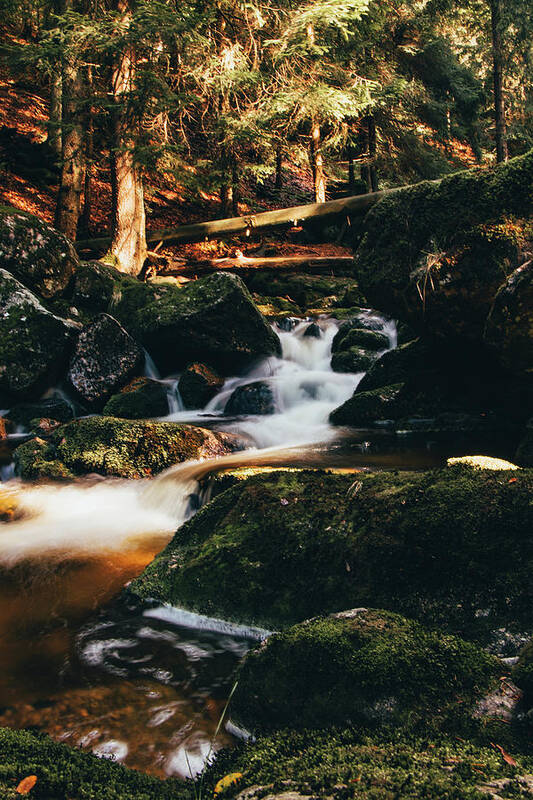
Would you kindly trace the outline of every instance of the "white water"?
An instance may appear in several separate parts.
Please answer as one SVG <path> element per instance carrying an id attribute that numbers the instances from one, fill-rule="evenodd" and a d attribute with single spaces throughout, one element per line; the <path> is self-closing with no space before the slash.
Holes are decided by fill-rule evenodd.
<path id="1" fill-rule="evenodd" d="M 224 429 L 249 437 L 255 448 L 245 453 L 236 453 L 214 460 L 177 465 L 151 481 L 125 481 L 110 479 L 93 482 L 29 486 L 12 481 L 5 484 L 17 492 L 17 507 L 24 518 L 0 526 L 0 564 L 11 565 L 22 559 L 44 554 L 54 557 L 104 553 L 138 548 L 143 540 L 159 536 L 166 541 L 190 513 L 189 499 L 198 489 L 198 479 L 216 468 L 262 463 L 267 464 L 296 463 L 304 445 L 328 441 L 339 433 L 327 423 L 330 412 L 351 396 L 363 374 L 337 374 L 330 368 L 331 344 L 338 327 L 335 321 L 320 319 L 321 338 L 303 336 L 309 322 L 299 322 L 291 332 L 278 331 L 282 346 L 282 358 L 266 358 L 243 377 L 228 379 L 223 388 L 206 409 L 188 412 L 181 409 L 175 378 L 166 379 L 172 412 L 166 419 L 202 423 L 208 416 L 217 420 Z M 258 380 L 266 380 L 273 389 L 276 412 L 270 415 L 245 417 L 229 420 L 224 417 L 224 407 L 235 388 Z M 392 347 L 395 343 L 395 325 L 382 322 L 382 328 L 389 336 Z"/>

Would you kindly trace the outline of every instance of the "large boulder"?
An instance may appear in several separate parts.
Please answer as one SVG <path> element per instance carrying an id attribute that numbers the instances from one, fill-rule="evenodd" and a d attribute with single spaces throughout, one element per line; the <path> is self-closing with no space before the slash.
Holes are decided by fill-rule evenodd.
<path id="1" fill-rule="evenodd" d="M 381 724 L 413 726 L 428 718 L 433 722 L 459 709 L 465 715 L 492 685 L 501 668 L 498 661 L 476 645 L 438 631 L 429 631 L 418 623 L 389 612 L 359 608 L 303 622 L 271 637 L 259 647 L 249 652 L 239 668 L 236 691 L 231 704 L 231 717 L 238 724 L 253 732 L 266 731 L 281 727 L 316 728 L 332 725 L 377 725 Z"/>
<path id="2" fill-rule="evenodd" d="M 73 283 L 72 301 L 75 306 L 90 314 L 96 314 L 110 310 L 115 294 L 119 295 L 122 282 L 127 282 L 127 277 L 114 268 L 101 262 L 93 261 L 89 262 L 82 262 L 76 270 Z"/>
<path id="3" fill-rule="evenodd" d="M 78 326 L 49 312 L 32 293 L 9 273 L 0 268 L 0 395 L 5 396 L 2 405 L 11 405 L 10 399 L 31 399 L 39 395 L 59 377 L 67 361 Z"/>
<path id="4" fill-rule="evenodd" d="M 204 408 L 209 401 L 221 390 L 224 383 L 223 378 L 214 370 L 206 364 L 196 362 L 196 363 L 189 364 L 181 376 L 178 383 L 178 390 L 183 403 L 186 408 L 193 409 Z"/>
<path id="5" fill-rule="evenodd" d="M 95 416 L 76 420 L 55 430 L 47 441 L 40 438 L 33 439 L 21 445 L 15 450 L 14 457 L 17 474 L 26 479 L 42 478 L 59 479 L 92 473 L 134 479 L 152 476 L 173 465 L 187 460 L 216 457 L 236 449 L 235 439 L 229 434 L 216 433 L 206 429 L 169 422 L 138 421 Z"/>
<path id="6" fill-rule="evenodd" d="M 426 182 L 399 190 L 383 198 L 368 214 L 365 220 L 365 233 L 356 251 L 356 270 L 362 291 L 373 305 L 405 321 L 418 331 L 430 331 L 434 336 L 458 342 L 483 343 L 487 320 L 501 286 L 512 273 L 530 258 L 531 241 L 527 221 L 533 209 L 533 150 L 491 170 L 476 169 L 451 175 L 437 182 Z M 512 323 L 512 340 L 524 342 L 530 320 L 527 311 Z M 527 306 L 528 287 L 520 281 L 511 304 Z M 496 353 L 502 364 L 509 362 L 505 333 L 501 345 L 495 341 Z M 533 366 L 528 356 L 515 362 L 516 369 L 523 372 Z"/>
<path id="7" fill-rule="evenodd" d="M 34 422 L 43 419 L 47 419 L 62 422 L 66 422 L 70 420 L 74 417 L 74 410 L 71 403 L 60 396 L 56 396 L 31 403 L 22 403 L 14 406 L 7 412 L 6 416 L 14 425 L 23 427 L 27 429 L 31 428 Z"/>
<path id="8" fill-rule="evenodd" d="M 79 262 L 76 252 L 68 239 L 57 230 L 33 215 L 8 207 L 0 207 L 0 267 L 10 272 L 25 285 L 44 298 L 51 298 L 63 292 L 68 285 Z"/>
<path id="9" fill-rule="evenodd" d="M 131 279 L 123 282 L 113 304 L 113 314 L 146 348 L 163 374 L 180 370 L 193 361 L 205 361 L 224 374 L 233 374 L 260 357 L 281 354 L 281 347 L 278 337 L 258 311 L 244 285 L 238 276 L 220 272 L 187 284 L 181 289 L 170 286 L 152 287 Z"/>
<path id="10" fill-rule="evenodd" d="M 439 625 L 465 637 L 485 638 L 499 626 L 531 628 L 531 605 L 533 601 L 533 510 L 530 501 L 533 477 L 531 470 L 496 471 L 457 466 L 431 472 L 341 475 L 315 471 L 279 471 L 254 476 L 229 487 L 178 530 L 173 540 L 132 585 L 134 593 L 215 616 L 278 628 L 321 614 L 358 606 L 375 605 Z"/>
<path id="11" fill-rule="evenodd" d="M 142 419 L 166 416 L 169 412 L 167 390 L 164 384 L 155 380 L 143 377 L 135 379 L 122 388 L 120 392 L 112 396 L 105 405 L 103 411 L 103 415 L 129 419 Z"/>
<path id="12" fill-rule="evenodd" d="M 106 314 L 101 314 L 84 328 L 79 335 L 74 352 L 71 358 L 67 377 L 70 384 L 79 398 L 90 407 L 101 407 L 110 396 L 126 384 L 131 377 L 139 374 L 144 365 L 144 351 L 140 346 L 115 319 Z"/>

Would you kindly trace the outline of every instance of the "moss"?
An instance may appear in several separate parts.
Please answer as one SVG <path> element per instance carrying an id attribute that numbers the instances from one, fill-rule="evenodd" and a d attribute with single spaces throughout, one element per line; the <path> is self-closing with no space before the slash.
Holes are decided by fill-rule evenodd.
<path id="1" fill-rule="evenodd" d="M 338 352 L 353 347 L 360 347 L 370 351 L 378 351 L 388 349 L 389 345 L 389 340 L 386 335 L 377 331 L 366 329 L 362 327 L 357 327 L 359 320 L 354 320 L 353 322 L 342 325 L 332 341 L 332 352 Z"/>
<path id="2" fill-rule="evenodd" d="M 0 388 L 10 396 L 23 399 L 30 398 L 43 392 L 59 375 L 68 357 L 73 338 L 77 330 L 74 325 L 52 314 L 44 308 L 33 294 L 4 270 L 0 270 Z"/>
<path id="3" fill-rule="evenodd" d="M 94 314 L 105 312 L 109 311 L 115 294 L 119 294 L 122 286 L 135 285 L 137 282 L 110 266 L 100 262 L 83 262 L 77 269 L 74 277 L 72 301 L 75 306 Z"/>
<path id="4" fill-rule="evenodd" d="M 143 419 L 168 415 L 168 403 L 166 387 L 159 382 L 145 378 L 136 378 L 123 388 L 121 392 L 112 396 L 104 407 L 103 414 L 107 416 L 130 419 Z"/>
<path id="5" fill-rule="evenodd" d="M 364 605 L 377 605 L 445 628 L 464 637 L 484 640 L 499 626 L 531 627 L 530 611 L 533 600 L 533 509 L 530 503 L 533 475 L 528 469 L 510 473 L 456 466 L 424 473 L 385 473 L 349 475 L 302 471 L 261 474 L 240 482 L 220 495 L 177 531 L 174 539 L 130 587 L 136 593 L 212 615 L 278 628 L 321 614 Z"/>
<path id="6" fill-rule="evenodd" d="M 404 383 L 395 384 L 367 391 L 357 392 L 342 405 L 333 411 L 330 415 L 330 422 L 334 425 L 344 425 L 349 426 L 370 424 L 377 420 L 384 420 L 395 419 L 402 416 L 408 409 L 407 405 L 403 402 L 402 393 L 405 387 Z"/>
<path id="7" fill-rule="evenodd" d="M 39 477 L 48 478 L 96 473 L 133 479 L 147 477 L 160 472 L 170 466 L 187 460 L 223 454 L 231 448 L 233 443 L 228 437 L 200 428 L 168 422 L 129 421 L 108 417 L 90 417 L 76 420 L 55 430 L 47 443 L 37 438 L 16 448 L 14 455 L 17 474 L 26 479 Z"/>
<path id="8" fill-rule="evenodd" d="M 179 379 L 178 388 L 181 398 L 186 408 L 204 408 L 209 401 L 221 390 L 224 380 L 217 372 L 207 365 L 200 363 L 189 364 Z"/>
<path id="9" fill-rule="evenodd" d="M 270 298 L 281 298 L 298 305 L 303 312 L 315 306 L 322 307 L 324 298 L 331 298 L 331 304 L 335 305 L 338 301 L 344 305 L 364 304 L 364 300 L 353 277 L 302 274 L 301 272 L 283 272 L 281 275 L 279 270 L 260 269 L 251 271 L 245 278 L 245 283 L 251 291 Z"/>
<path id="10" fill-rule="evenodd" d="M 37 782 L 29 795 L 36 800 L 97 800 L 172 800 L 193 796 L 187 785 L 179 780 L 162 781 L 126 768 L 115 762 L 57 744 L 46 736 L 23 731 L 15 731 L 0 727 L 0 794 L 4 800 L 17 800 L 21 795 L 15 791 L 18 783 L 28 775 L 36 775 Z"/>
<path id="11" fill-rule="evenodd" d="M 494 683 L 501 669 L 500 662 L 476 645 L 438 631 L 429 631 L 419 624 L 393 613 L 368 609 L 357 609 L 339 614 L 306 621 L 270 637 L 259 647 L 249 652 L 238 671 L 237 688 L 232 701 L 231 716 L 237 723 L 254 732 L 284 727 L 318 727 L 347 724 L 412 726 L 424 724 L 429 719 L 433 727 L 444 723 L 449 716 L 467 715 Z"/>
<path id="12" fill-rule="evenodd" d="M 0 210 L 0 261 L 3 267 L 11 273 L 26 286 L 37 292 L 41 297 L 51 298 L 63 292 L 68 285 L 79 262 L 77 255 L 70 241 L 61 233 L 37 217 L 17 209 L 2 206 Z"/>
<path id="13" fill-rule="evenodd" d="M 533 150 L 491 170 L 477 169 L 454 174 L 436 182 L 426 182 L 399 190 L 381 200 L 368 214 L 365 220 L 365 232 L 356 254 L 356 271 L 363 292 L 374 305 L 406 321 L 419 330 L 430 329 L 435 335 L 479 342 L 483 341 L 486 321 L 502 281 L 526 259 L 523 253 L 528 226 L 527 221 L 533 207 Z"/>
<path id="14" fill-rule="evenodd" d="M 352 373 L 364 372 L 370 369 L 375 360 L 375 354 L 357 346 L 353 346 L 333 353 L 331 360 L 331 366 L 334 372 L 354 372 Z"/>
<path id="15" fill-rule="evenodd" d="M 295 791 L 305 796 L 343 800 L 471 800 L 482 800 L 488 796 L 478 788 L 493 780 L 508 780 L 509 797 L 523 797 L 518 777 L 532 771 L 532 760 L 513 751 L 518 767 L 507 765 L 497 750 L 488 744 L 445 736 L 426 737 L 394 733 L 377 735 L 352 729 L 310 730 L 300 731 L 284 730 L 232 750 L 221 752 L 204 777 L 204 791 L 210 791 L 221 777 L 232 772 L 242 772 L 244 777 L 237 785 L 226 790 L 224 797 L 232 797 L 246 790 L 250 798 Z"/>

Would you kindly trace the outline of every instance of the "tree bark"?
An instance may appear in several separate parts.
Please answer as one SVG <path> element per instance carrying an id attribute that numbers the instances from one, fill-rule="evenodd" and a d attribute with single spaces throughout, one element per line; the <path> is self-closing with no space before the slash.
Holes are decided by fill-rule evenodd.
<path id="1" fill-rule="evenodd" d="M 49 119 L 48 125 L 47 142 L 59 160 L 62 155 L 62 135 L 61 131 L 62 121 L 62 72 L 60 63 L 58 63 L 55 71 L 51 77 L 50 84 Z"/>
<path id="2" fill-rule="evenodd" d="M 312 125 L 310 143 L 310 161 L 314 187 L 314 197 L 316 203 L 324 203 L 326 200 L 326 182 L 323 165 L 323 159 L 320 148 L 320 126 L 314 122 Z"/>
<path id="3" fill-rule="evenodd" d="M 352 145 L 349 145 L 347 150 L 348 162 L 348 185 L 349 191 L 353 191 L 355 187 L 355 178 L 354 157 L 354 153 Z"/>
<path id="4" fill-rule="evenodd" d="M 113 231 L 110 251 L 116 261 L 117 268 L 124 272 L 135 275 L 139 274 L 143 266 L 147 253 L 143 188 L 141 172 L 133 157 L 135 123 L 127 109 L 128 97 L 134 85 L 135 65 L 135 53 L 131 47 L 127 47 L 120 55 L 113 73 L 112 90 L 116 106 L 114 116 L 114 150 L 112 158 L 112 173 Z M 131 12 L 128 0 L 118 0 L 117 9 L 122 15 L 122 25 L 127 28 L 130 22 Z"/>
<path id="5" fill-rule="evenodd" d="M 239 177 L 239 169 L 236 157 L 233 155 L 232 162 L 232 213 L 234 216 L 238 216 L 239 212 L 240 190 Z"/>
<path id="6" fill-rule="evenodd" d="M 367 122 L 368 128 L 369 158 L 370 158 L 369 167 L 370 189 L 373 193 L 378 191 L 378 183 L 376 165 L 377 146 L 376 137 L 376 130 L 374 117 L 370 115 Z"/>
<path id="7" fill-rule="evenodd" d="M 81 235 L 88 237 L 90 233 L 92 208 L 92 181 L 94 142 L 94 127 L 93 108 L 89 106 L 86 117 L 85 150 L 85 165 L 83 195 L 83 209 L 79 223 L 79 227 Z M 92 98 L 92 71 L 89 67 L 88 78 L 88 91 Z"/>
<path id="8" fill-rule="evenodd" d="M 500 0 L 490 0 L 492 43 L 493 72 L 494 112 L 495 118 L 496 152 L 498 162 L 505 162 L 508 158 L 508 152 L 506 136 L 505 105 L 503 86 L 503 51 L 501 27 L 501 9 Z"/>
<path id="9" fill-rule="evenodd" d="M 76 239 L 81 207 L 81 201 L 83 185 L 83 130 L 82 119 L 79 109 L 78 102 L 83 93 L 83 83 L 80 69 L 71 55 L 65 57 L 63 72 L 62 149 L 62 160 L 60 185 L 56 207 L 55 223 L 57 228 L 73 241 Z"/>

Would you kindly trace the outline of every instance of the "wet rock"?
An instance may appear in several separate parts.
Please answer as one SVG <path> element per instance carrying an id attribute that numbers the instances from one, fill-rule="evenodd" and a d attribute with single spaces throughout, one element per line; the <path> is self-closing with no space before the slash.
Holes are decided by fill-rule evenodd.
<path id="1" fill-rule="evenodd" d="M 109 399 L 103 409 L 103 415 L 129 419 L 142 419 L 166 416 L 169 412 L 167 393 L 166 387 L 158 381 L 141 377 L 135 379 L 122 388 L 120 392 Z"/>
<path id="2" fill-rule="evenodd" d="M 211 399 L 221 390 L 225 380 L 214 370 L 205 364 L 196 362 L 188 365 L 186 369 L 181 376 L 178 385 L 178 389 L 182 400 L 186 408 L 193 409 L 197 409 L 204 408 Z"/>
<path id="3" fill-rule="evenodd" d="M 113 305 L 113 313 L 132 335 L 146 347 L 162 374 L 169 374 L 183 368 L 189 363 L 196 361 L 208 363 L 223 374 L 234 374 L 260 357 L 281 354 L 281 347 L 278 337 L 256 308 L 249 293 L 238 276 L 220 272 L 196 281 L 191 281 L 181 289 L 165 286 L 153 287 L 133 279 L 123 280 L 120 287 L 120 296 Z"/>
<path id="4" fill-rule="evenodd" d="M 529 261 L 514 271 L 507 279 L 496 295 L 493 306 L 488 317 L 484 334 L 484 339 L 496 352 L 501 363 L 512 371 L 517 373 L 530 371 L 533 367 L 533 260 Z"/>
<path id="5" fill-rule="evenodd" d="M 370 424 L 378 420 L 391 420 L 402 416 L 406 409 L 403 399 L 405 384 L 399 383 L 355 394 L 342 405 L 333 411 L 330 415 L 330 421 L 333 425 L 348 426 L 354 426 Z"/>
<path id="6" fill-rule="evenodd" d="M 61 422 L 66 422 L 74 418 L 74 411 L 72 406 L 68 401 L 61 397 L 52 397 L 32 403 L 25 403 L 14 406 L 9 410 L 6 416 L 14 425 L 21 426 L 26 429 L 30 429 L 34 420 L 39 420 L 45 418 L 52 419 Z"/>
<path id="7" fill-rule="evenodd" d="M 296 470 L 275 471 L 248 477 L 220 494 L 177 531 L 175 538 L 131 586 L 135 593 L 203 613 L 275 629 L 342 608 L 372 605 L 398 612 L 465 637 L 491 642 L 496 628 L 531 630 L 531 600 L 533 593 L 531 537 L 533 472 L 529 470 L 508 471 L 481 470 L 458 465 L 433 471 L 342 475 Z"/>
<path id="8" fill-rule="evenodd" d="M 389 339 L 384 333 L 359 327 L 359 320 L 346 322 L 341 325 L 332 342 L 332 352 L 334 353 L 354 347 L 364 348 L 369 351 L 382 351 L 389 348 Z"/>
<path id="9" fill-rule="evenodd" d="M 300 319 L 293 317 L 287 317 L 277 320 L 276 324 L 279 329 L 284 332 L 291 332 L 296 326 L 300 321 Z"/>
<path id="10" fill-rule="evenodd" d="M 437 707 L 441 716 L 455 712 L 459 703 L 464 716 L 473 711 L 474 705 L 495 683 L 501 667 L 498 660 L 474 644 L 430 630 L 397 614 L 362 607 L 330 616 L 309 620 L 269 637 L 261 646 L 249 652 L 239 668 L 236 691 L 232 700 L 231 715 L 238 725 L 255 732 L 287 727 L 321 728 L 330 725 L 411 725 L 434 716 Z"/>
<path id="11" fill-rule="evenodd" d="M 120 285 L 124 279 L 124 275 L 112 267 L 97 261 L 81 263 L 76 271 L 73 284 L 72 302 L 77 307 L 94 314 L 110 311 L 113 299 L 120 297 Z"/>
<path id="12" fill-rule="evenodd" d="M 88 324 L 80 333 L 70 363 L 67 377 L 70 384 L 82 401 L 92 407 L 101 407 L 109 396 L 125 385 L 130 378 L 142 371 L 144 363 L 144 351 L 118 322 L 107 314 L 101 314 L 96 320 Z"/>
<path id="13" fill-rule="evenodd" d="M 54 315 L 44 308 L 36 296 L 5 270 L 0 269 L 0 394 L 4 394 L 5 405 L 10 405 L 10 399 L 30 399 L 43 393 L 60 375 L 68 358 L 75 337 L 79 329 L 77 325 Z"/>
<path id="14" fill-rule="evenodd" d="M 332 354 L 331 363 L 331 367 L 333 371 L 341 373 L 354 373 L 365 372 L 371 368 L 375 360 L 375 354 L 360 347 L 350 347 L 345 350 L 341 350 Z"/>
<path id="15" fill-rule="evenodd" d="M 258 381 L 246 385 L 237 387 L 231 395 L 225 407 L 224 413 L 229 416 L 250 415 L 266 415 L 275 413 L 275 405 L 273 393 L 271 386 L 264 381 Z"/>
<path id="16" fill-rule="evenodd" d="M 79 262 L 76 252 L 68 239 L 58 231 L 33 215 L 8 207 L 0 207 L 0 267 L 10 272 L 23 284 L 45 298 L 51 298 L 63 292 L 68 285 Z"/>
<path id="17" fill-rule="evenodd" d="M 315 321 L 306 328 L 303 335 L 304 337 L 321 338 L 322 333 L 319 326 Z"/>
<path id="18" fill-rule="evenodd" d="M 201 428 L 175 423 L 128 420 L 96 416 L 77 420 L 60 427 L 46 442 L 40 439 L 33 439 L 21 445 L 15 450 L 14 457 L 17 474 L 24 478 L 62 478 L 93 473 L 134 479 L 148 477 L 158 473 L 170 466 L 187 460 L 214 457 L 236 450 L 238 446 L 235 437 Z"/>

